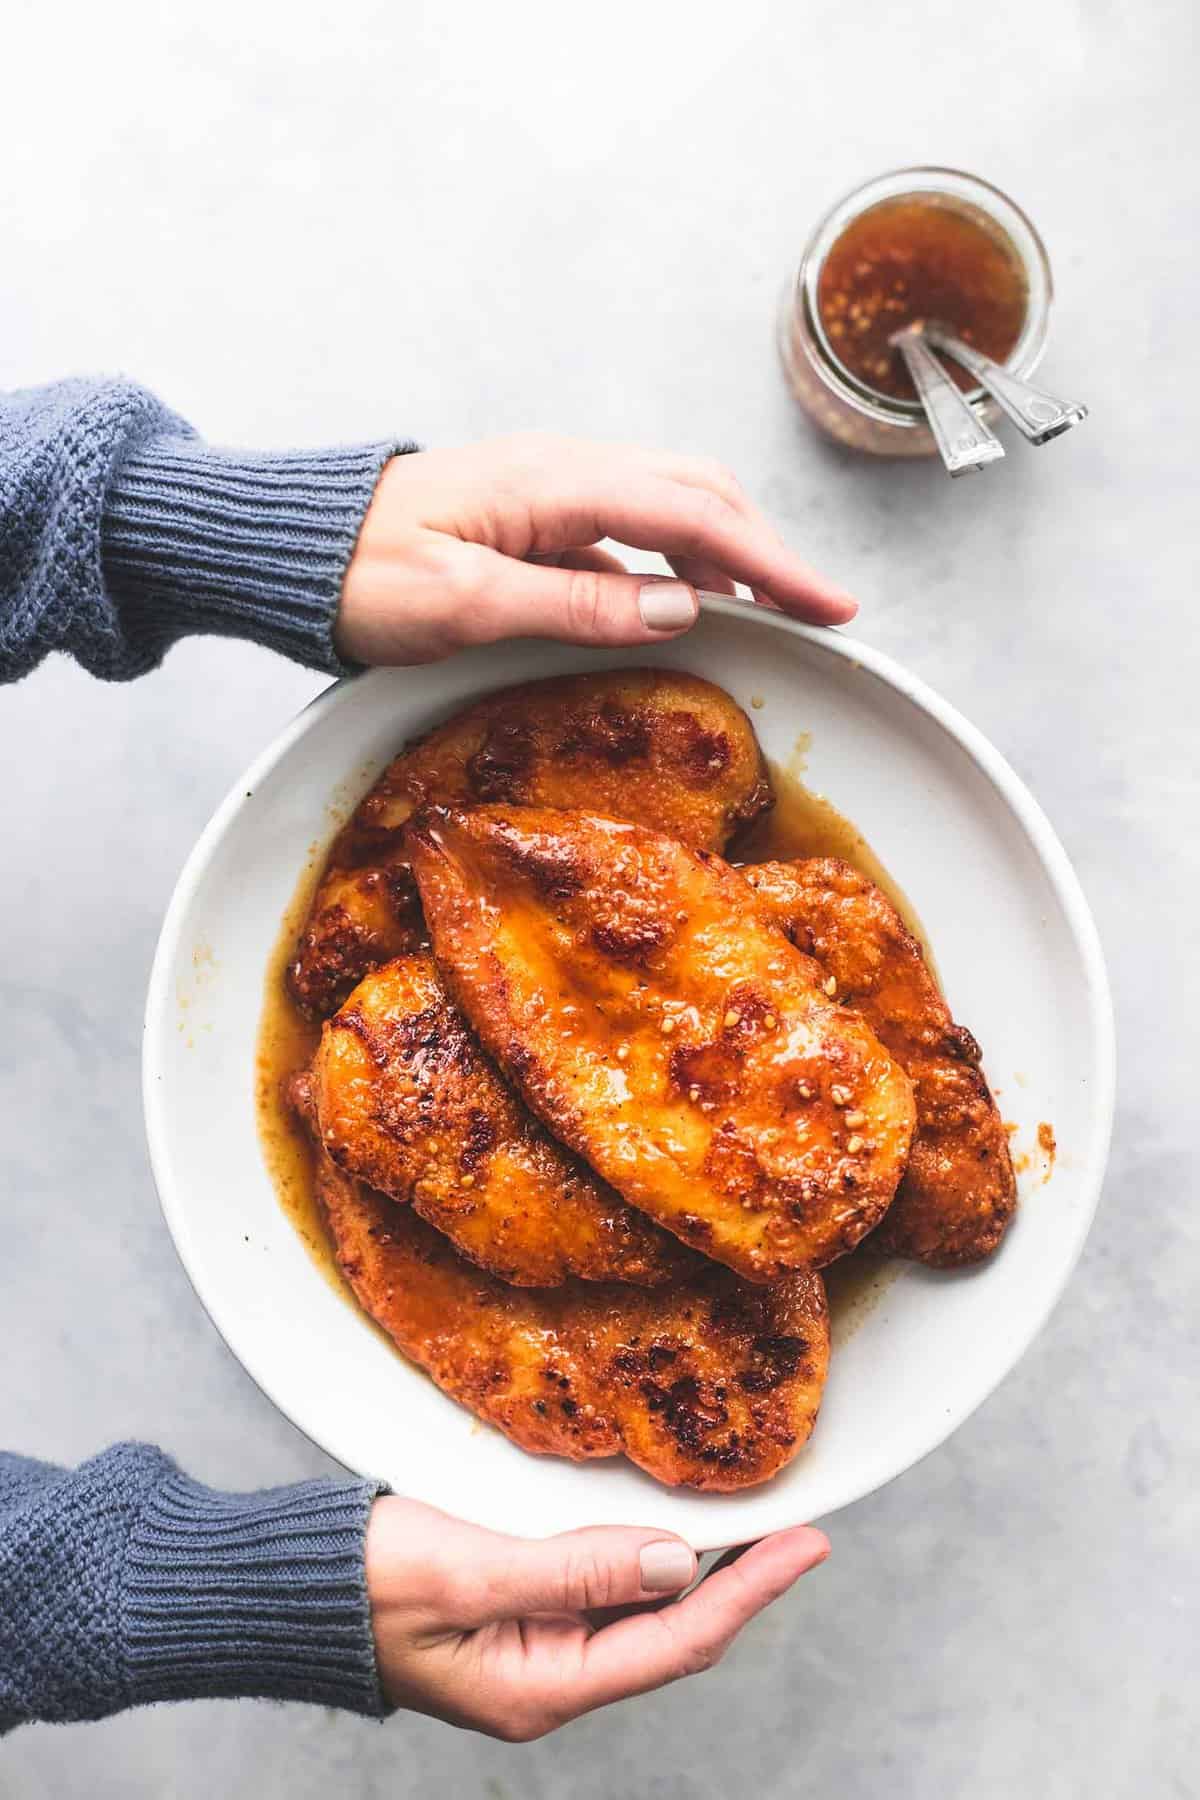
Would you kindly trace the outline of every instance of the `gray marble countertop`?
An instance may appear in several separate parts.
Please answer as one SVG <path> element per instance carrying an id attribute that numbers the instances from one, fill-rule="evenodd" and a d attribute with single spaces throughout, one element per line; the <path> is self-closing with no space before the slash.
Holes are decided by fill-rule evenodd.
<path id="1" fill-rule="evenodd" d="M 1080 1270 L 1052 1322 L 1015 1374 L 951 1442 L 902 1480 L 833 1521 L 834 1558 L 747 1633 L 720 1671 L 516 1750 L 408 1717 L 385 1728 L 305 1709 L 211 1703 L 14 1736 L 0 1754 L 4 1800 L 451 1795 L 484 1797 L 969 1796 L 974 1800 L 1195 1794 L 1196 1318 L 1196 650 L 1193 458 L 1183 453 L 1197 370 L 1193 6 L 1182 0 L 1127 7 L 1033 0 L 965 13 L 942 0 L 896 9 L 742 1 L 736 8 L 612 0 L 602 13 L 439 0 L 163 9 L 138 0 L 115 10 L 16 7 L 1 125 L 0 386 L 98 368 L 132 372 L 217 441 L 275 446 L 404 433 L 442 442 L 534 425 L 719 454 L 807 554 L 863 597 L 858 633 L 909 665 L 990 734 L 1044 803 L 1074 859 L 1108 947 L 1121 1037 L 1119 1120 L 1106 1196 Z M 234 775 L 320 683 L 257 649 L 193 641 L 135 687 L 105 688 L 58 661 L 2 697 L 0 735 L 8 778 L 0 907 L 0 1095 L 5 1219 L 0 1443 L 69 1461 L 124 1435 L 160 1440 L 200 1477 L 231 1485 L 275 1483 L 328 1466 L 254 1389 L 207 1323 L 169 1244 L 146 1166 L 138 1088 L 140 1006 L 160 916 L 186 850 Z M 1059 286 L 1047 381 L 1092 403 L 1091 421 L 1058 443 L 953 486 L 935 467 L 864 463 L 817 440 L 795 414 L 776 365 L 771 322 L 778 287 L 818 209 L 866 174 L 922 158 L 974 168 L 1013 192 L 1044 229 Z"/>

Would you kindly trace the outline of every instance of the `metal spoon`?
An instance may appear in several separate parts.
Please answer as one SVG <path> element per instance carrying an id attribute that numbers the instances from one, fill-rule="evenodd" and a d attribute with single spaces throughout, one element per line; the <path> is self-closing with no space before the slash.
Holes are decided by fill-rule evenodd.
<path id="1" fill-rule="evenodd" d="M 889 341 L 902 355 L 927 417 L 929 425 L 946 468 L 952 477 L 980 469 L 1005 455 L 1002 444 L 979 417 L 941 364 L 924 342 L 922 327 L 914 324 L 894 334 Z"/>
<path id="2" fill-rule="evenodd" d="M 1007 415 L 1033 444 L 1040 445 L 1061 434 L 1087 417 L 1087 407 L 1082 404 L 1063 401 L 1019 378 L 945 329 L 935 324 L 926 324 L 922 330 L 925 338 L 972 373 Z"/>

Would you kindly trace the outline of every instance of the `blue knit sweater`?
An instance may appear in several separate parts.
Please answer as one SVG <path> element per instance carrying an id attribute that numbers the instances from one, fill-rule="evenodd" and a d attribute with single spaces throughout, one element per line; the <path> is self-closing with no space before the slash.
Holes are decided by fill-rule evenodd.
<path id="1" fill-rule="evenodd" d="M 366 1520 L 379 1485 L 354 1479 L 314 1481 L 252 1494 L 217 1493 L 189 1477 L 153 1447 L 127 1443 L 70 1470 L 0 1452 L 0 1733 L 26 1720 L 88 1720 L 146 1701 L 207 1696 L 264 1696 L 312 1701 L 377 1715 L 382 1712 L 362 1563 Z M 53 651 L 67 652 L 99 677 L 121 680 L 148 671 L 180 636 L 201 631 L 253 638 L 317 669 L 339 671 L 331 633 L 343 576 L 382 464 L 410 444 L 384 443 L 318 452 L 250 455 L 213 450 L 141 388 L 123 381 L 72 381 L 0 397 L 0 679 L 16 679 Z"/>

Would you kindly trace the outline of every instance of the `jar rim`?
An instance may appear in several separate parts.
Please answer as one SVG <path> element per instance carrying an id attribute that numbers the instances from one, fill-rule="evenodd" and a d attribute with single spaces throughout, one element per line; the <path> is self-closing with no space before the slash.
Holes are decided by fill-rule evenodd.
<path id="1" fill-rule="evenodd" d="M 1011 197 L 985 179 L 945 165 L 916 165 L 887 171 L 847 191 L 821 217 L 805 245 L 795 282 L 794 305 L 803 309 L 808 327 L 804 351 L 815 373 L 842 402 L 875 421 L 903 429 L 919 428 L 927 422 L 920 402 L 886 396 L 856 380 L 841 363 L 827 337 L 818 303 L 817 286 L 825 258 L 850 223 L 875 205 L 910 194 L 938 194 L 983 213 L 1008 239 L 1024 270 L 1027 286 L 1026 314 L 1020 334 L 1004 365 L 1016 375 L 1028 378 L 1038 366 L 1045 351 L 1053 289 L 1052 275 L 1046 247 L 1029 217 Z M 965 396 L 970 400 L 983 399 L 985 391 L 977 386 Z"/>

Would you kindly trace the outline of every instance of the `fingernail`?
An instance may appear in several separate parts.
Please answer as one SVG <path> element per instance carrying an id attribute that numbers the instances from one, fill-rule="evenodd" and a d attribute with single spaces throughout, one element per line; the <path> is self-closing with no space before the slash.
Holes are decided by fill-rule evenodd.
<path id="1" fill-rule="evenodd" d="M 694 1557 L 686 1545 L 680 1542 L 664 1540 L 646 1545 L 639 1554 L 642 1590 L 653 1592 L 667 1592 L 680 1590 L 691 1581 L 694 1573 Z"/>
<path id="2" fill-rule="evenodd" d="M 660 632 L 677 631 L 693 624 L 697 614 L 697 604 L 693 589 L 683 581 L 664 579 L 646 582 L 641 588 L 639 595 L 639 610 L 643 624 L 649 629 Z"/>

